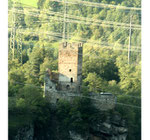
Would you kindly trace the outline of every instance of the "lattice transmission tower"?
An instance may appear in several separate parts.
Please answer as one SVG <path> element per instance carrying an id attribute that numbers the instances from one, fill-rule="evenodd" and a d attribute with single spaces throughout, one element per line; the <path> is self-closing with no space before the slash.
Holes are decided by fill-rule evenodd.
<path id="1" fill-rule="evenodd" d="M 67 23 L 67 15 L 68 7 L 66 2 L 68 1 L 66 0 L 64 0 L 64 19 L 63 24 L 64 22 L 63 27 L 63 40 L 65 43 L 66 39 L 69 39 L 69 23 Z"/>
<path id="2" fill-rule="evenodd" d="M 16 29 L 16 16 L 14 12 L 15 8 L 15 3 L 16 5 L 15 1 L 14 1 L 12 9 L 12 23 L 11 27 L 10 40 L 10 48 L 9 46 L 10 50 L 8 51 L 10 51 L 12 59 L 15 59 L 15 43 Z"/>
<path id="3" fill-rule="evenodd" d="M 11 27 L 10 40 L 10 44 L 9 51 L 11 55 L 11 59 L 13 60 L 17 58 L 19 61 L 20 62 L 22 63 L 22 37 L 20 33 L 21 27 L 21 23 L 20 21 L 22 20 L 21 17 L 18 16 L 17 18 L 15 10 L 19 7 L 21 7 L 21 2 L 18 6 L 18 3 L 17 6 L 15 1 L 14 1 L 12 9 L 12 23 Z M 18 32 L 18 37 L 17 35 Z"/>

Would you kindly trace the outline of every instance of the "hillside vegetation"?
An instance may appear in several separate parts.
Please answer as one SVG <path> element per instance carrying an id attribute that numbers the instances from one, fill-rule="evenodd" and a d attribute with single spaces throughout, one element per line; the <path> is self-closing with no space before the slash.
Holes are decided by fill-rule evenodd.
<path id="1" fill-rule="evenodd" d="M 9 70 L 8 74 L 9 92 L 9 138 L 13 140 L 19 128 L 32 123 L 35 127 L 36 133 L 40 139 L 41 135 L 46 140 L 45 131 L 46 128 L 51 128 L 47 125 L 51 125 L 50 119 L 52 114 L 55 114 L 61 126 L 61 130 L 65 128 L 79 130 L 79 133 L 84 133 L 89 129 L 90 123 L 89 118 L 97 117 L 96 110 L 91 106 L 89 107 L 87 101 L 83 99 L 76 99 L 72 109 L 68 102 L 61 100 L 55 113 L 52 108 L 50 103 L 43 98 L 44 76 L 46 69 L 49 68 L 54 71 L 58 71 L 58 47 L 63 38 L 64 33 L 64 3 L 59 1 L 58 2 L 49 0 L 38 0 L 36 5 L 36 1 L 22 0 L 22 3 L 16 2 L 14 5 L 12 0 L 9 0 L 9 12 L 8 16 L 9 28 L 8 36 L 9 46 Z M 118 104 L 116 104 L 115 112 L 120 113 L 125 120 L 126 118 L 129 131 L 128 136 L 128 140 L 141 140 L 141 98 L 141 32 L 140 28 L 141 22 L 141 10 L 125 9 L 120 6 L 131 7 L 141 7 L 141 0 L 87 0 L 82 4 L 72 4 L 74 0 L 67 0 L 71 3 L 67 3 L 65 41 L 72 42 L 83 42 L 83 65 L 82 72 L 83 78 L 82 93 L 85 94 L 89 92 L 99 93 L 102 92 L 109 92 L 116 95 Z M 117 5 L 121 8 L 112 8 L 102 5 L 98 7 L 90 6 L 86 2 L 100 3 L 112 5 Z M 128 64 L 128 49 L 129 41 L 130 21 L 131 23 L 131 45 L 130 64 Z M 82 122 L 75 122 L 79 119 L 77 113 L 81 114 Z M 66 135 L 62 130 L 61 138 L 63 140 Z M 13 54 L 13 43 L 15 50 Z M 70 120 L 72 116 L 75 120 Z M 53 130 L 49 130 L 53 135 Z M 15 35 L 14 40 L 12 35 Z"/>

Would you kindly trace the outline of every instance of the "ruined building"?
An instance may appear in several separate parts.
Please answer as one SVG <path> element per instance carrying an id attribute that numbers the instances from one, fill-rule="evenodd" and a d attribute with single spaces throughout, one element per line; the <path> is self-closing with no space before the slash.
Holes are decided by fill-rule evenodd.
<path id="1" fill-rule="evenodd" d="M 45 77 L 45 95 L 52 103 L 56 103 L 60 98 L 64 98 L 68 100 L 69 100 L 72 98 L 73 94 L 79 95 L 81 90 L 82 78 L 82 44 L 80 43 L 69 43 L 65 42 L 65 43 L 60 44 L 59 48 L 58 67 L 58 72 L 53 72 L 49 69 Z"/>
<path id="2" fill-rule="evenodd" d="M 68 42 L 60 44 L 59 48 L 58 67 L 58 72 L 53 72 L 49 69 L 45 77 L 45 95 L 48 100 L 50 100 L 50 102 L 55 104 L 60 99 L 64 99 L 70 101 L 75 97 L 77 96 L 85 98 L 81 93 L 82 77 L 82 50 L 82 44 L 80 43 L 66 43 Z M 92 101 L 96 108 L 100 109 L 101 110 L 105 110 L 114 108 L 116 100 L 116 99 L 113 95 L 109 93 L 105 93 L 101 94 L 90 93 L 89 96 L 91 98 L 95 100 L 92 100 Z"/>

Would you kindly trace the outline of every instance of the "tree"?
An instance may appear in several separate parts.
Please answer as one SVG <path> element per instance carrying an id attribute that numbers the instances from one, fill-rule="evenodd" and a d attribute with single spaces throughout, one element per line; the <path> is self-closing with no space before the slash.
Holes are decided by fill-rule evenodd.
<path id="1" fill-rule="evenodd" d="M 117 58 L 117 62 L 116 63 L 119 68 L 120 83 L 119 81 L 120 87 L 123 91 L 124 90 L 125 93 L 134 92 L 136 91 L 139 92 L 140 95 L 141 89 L 141 68 L 140 63 L 137 65 L 133 64 L 129 65 L 127 63 L 127 58 L 126 61 L 122 60 L 126 58 L 123 56 L 121 56 Z"/>
<path id="2" fill-rule="evenodd" d="M 116 59 L 116 55 L 113 50 L 108 49 L 104 48 L 101 48 L 97 46 L 89 47 L 91 46 L 86 46 L 84 50 L 85 55 L 86 54 L 83 59 L 83 76 L 86 77 L 87 77 L 88 73 L 92 73 L 94 72 L 100 77 L 103 79 L 108 81 L 113 80 L 119 81 L 118 70 L 118 69 L 115 63 Z"/>
<path id="3" fill-rule="evenodd" d="M 95 73 L 89 73 L 87 77 L 88 78 L 85 78 L 84 82 L 86 86 L 87 84 L 87 88 L 88 87 L 90 92 L 99 93 L 103 91 L 104 93 L 106 85 L 107 82 L 100 77 Z"/>
<path id="4" fill-rule="evenodd" d="M 38 85 L 40 84 L 39 81 L 40 63 L 41 64 L 42 64 L 44 60 L 45 54 L 45 50 L 44 48 L 40 48 L 34 47 L 36 48 L 33 48 L 32 52 L 29 57 L 29 61 L 24 65 L 25 72 L 26 72 L 27 83 L 30 83 Z"/>

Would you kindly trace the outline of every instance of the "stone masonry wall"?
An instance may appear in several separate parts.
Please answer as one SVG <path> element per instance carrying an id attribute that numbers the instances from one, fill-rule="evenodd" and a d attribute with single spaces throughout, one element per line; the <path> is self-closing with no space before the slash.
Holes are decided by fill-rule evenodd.
<path id="1" fill-rule="evenodd" d="M 72 89 L 73 92 L 76 92 L 80 90 L 79 84 L 80 85 L 81 85 L 82 77 L 82 47 L 80 43 L 62 43 L 59 48 L 59 60 L 58 64 L 59 72 L 59 78 L 58 82 L 60 86 L 60 90 Z"/>
<path id="2" fill-rule="evenodd" d="M 60 91 L 56 89 L 56 83 L 53 83 L 48 76 L 47 78 L 46 76 L 45 81 L 46 81 L 45 84 L 45 96 L 51 103 L 56 104 L 60 99 L 64 99 L 70 102 L 75 98 L 78 97 L 83 98 L 87 98 L 91 99 L 93 104 L 97 109 L 102 110 L 106 110 L 113 109 L 115 107 L 116 97 L 111 94 L 99 94 L 93 93 L 88 95 L 90 96 L 85 96 L 81 94 L 77 93 L 73 93 L 72 91 Z"/>

